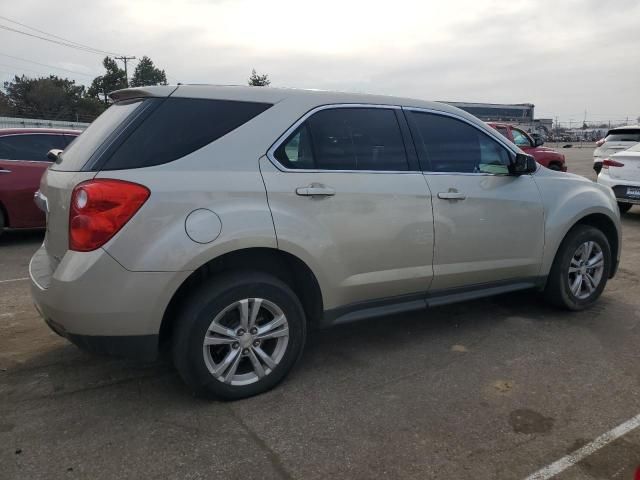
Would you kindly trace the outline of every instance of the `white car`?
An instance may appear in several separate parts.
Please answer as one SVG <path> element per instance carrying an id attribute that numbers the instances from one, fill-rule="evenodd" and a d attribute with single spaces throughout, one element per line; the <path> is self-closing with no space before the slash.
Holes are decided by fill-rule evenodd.
<path id="1" fill-rule="evenodd" d="M 594 159 L 594 163 L 593 167 L 598 175 L 602 167 L 603 160 L 617 153 L 625 150 L 640 142 L 640 125 L 635 126 L 627 126 L 619 127 L 609 130 L 604 138 L 596 143 L 596 148 L 593 153 Z"/>
<path id="2" fill-rule="evenodd" d="M 635 204 L 640 204 L 640 143 L 638 143 L 627 150 L 617 153 L 602 161 L 602 168 L 597 178 L 598 183 L 610 186 L 613 190 L 617 200 L 621 213 L 625 213 Z"/>

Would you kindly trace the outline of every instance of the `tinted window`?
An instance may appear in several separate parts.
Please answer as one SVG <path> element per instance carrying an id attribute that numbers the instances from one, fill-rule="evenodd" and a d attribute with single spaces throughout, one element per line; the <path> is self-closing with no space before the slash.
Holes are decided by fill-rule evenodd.
<path id="1" fill-rule="evenodd" d="M 338 108 L 319 111 L 314 114 L 277 149 L 275 156 L 284 165 L 289 168 L 309 168 L 327 170 L 355 170 L 404 171 L 408 170 L 407 157 L 399 125 L 394 111 L 390 109 L 368 108 Z"/>
<path id="2" fill-rule="evenodd" d="M 86 130 L 71 143 L 61 156 L 61 161 L 52 167 L 58 170 L 75 171 L 79 171 L 113 131 L 127 119 L 143 102 L 142 100 L 133 100 L 135 101 L 121 102 L 117 103 L 111 106 L 95 120 L 90 125 Z"/>
<path id="3" fill-rule="evenodd" d="M 496 130 L 502 135 L 506 138 L 509 139 L 508 129 L 505 127 L 496 127 Z"/>
<path id="4" fill-rule="evenodd" d="M 527 135 L 523 132 L 517 129 L 512 129 L 512 134 L 514 139 L 514 143 L 519 146 L 522 147 L 533 147 L 532 143 Z"/>
<path id="5" fill-rule="evenodd" d="M 270 104 L 221 100 L 211 100 L 180 98 L 168 98 L 160 104 L 138 128 L 133 131 L 107 161 L 103 168 L 107 170 L 137 168 L 167 163 L 182 157 L 216 140 L 247 122 L 270 107 Z"/>
<path id="6" fill-rule="evenodd" d="M 47 154 L 50 149 L 63 149 L 67 146 L 62 135 L 50 134 L 20 134 L 0 137 L 0 158 L 14 160 L 48 161 Z"/>
<path id="7" fill-rule="evenodd" d="M 427 113 L 411 112 L 415 140 L 421 156 L 429 171 L 440 172 L 485 173 L 507 174 L 510 156 L 507 150 L 497 142 L 484 133 L 469 124 L 450 117 Z"/>
<path id="8" fill-rule="evenodd" d="M 640 142 L 640 129 L 623 129 L 619 130 L 613 130 L 608 133 L 604 141 L 623 141 Z"/>

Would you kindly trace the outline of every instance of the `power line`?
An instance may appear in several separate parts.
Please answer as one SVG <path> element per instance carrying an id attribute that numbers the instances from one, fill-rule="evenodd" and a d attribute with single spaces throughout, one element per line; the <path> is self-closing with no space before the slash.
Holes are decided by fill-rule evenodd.
<path id="1" fill-rule="evenodd" d="M 96 75 L 79 72 L 72 70 L 54 66 L 42 63 L 27 59 L 6 54 L 0 52 L 0 55 L 6 57 L 25 62 L 32 63 L 37 65 L 55 69 L 89 77 L 94 77 L 98 75 Z M 16 67 L 19 68 L 24 68 L 22 67 Z"/>
<path id="2" fill-rule="evenodd" d="M 27 32 L 4 25 L 0 25 L 0 29 L 3 29 L 12 32 L 17 33 L 42 40 L 52 43 L 82 51 L 99 55 L 113 55 L 113 53 L 100 50 L 96 49 L 69 41 L 61 41 L 50 38 L 45 37 Z"/>
<path id="3" fill-rule="evenodd" d="M 1 15 L 0 14 L 0 19 L 2 19 L 9 22 L 29 29 L 42 34 L 55 38 L 64 42 L 73 44 L 99 52 L 112 55 L 120 55 L 117 53 L 105 51 L 91 47 L 87 45 L 64 38 L 59 36 L 36 28 Z"/>

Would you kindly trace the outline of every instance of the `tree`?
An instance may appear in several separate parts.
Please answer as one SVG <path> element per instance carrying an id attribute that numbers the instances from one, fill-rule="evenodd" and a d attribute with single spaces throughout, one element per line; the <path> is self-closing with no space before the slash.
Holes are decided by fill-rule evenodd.
<path id="1" fill-rule="evenodd" d="M 158 85 L 167 85 L 166 72 L 155 67 L 153 62 L 148 56 L 143 56 L 136 67 L 130 83 L 131 87 Z"/>
<path id="2" fill-rule="evenodd" d="M 0 116 L 7 116 L 12 114 L 12 110 L 11 105 L 8 98 L 6 94 L 0 91 Z"/>
<path id="3" fill-rule="evenodd" d="M 84 121 L 91 121 L 105 109 L 96 99 L 86 98 L 84 86 L 76 85 L 75 81 L 51 75 L 49 77 L 29 78 L 24 75 L 20 77 L 15 76 L 13 80 L 4 83 L 4 102 L 8 107 L 10 115 L 53 120 Z"/>
<path id="4" fill-rule="evenodd" d="M 252 73 L 248 80 L 248 86 L 269 86 L 271 82 L 270 81 L 267 74 L 261 75 L 257 74 L 256 70 L 252 68 Z"/>
<path id="5" fill-rule="evenodd" d="M 115 60 L 107 56 L 103 61 L 103 65 L 106 71 L 104 75 L 96 77 L 87 91 L 87 95 L 101 100 L 106 104 L 108 104 L 108 94 L 113 91 L 124 88 L 127 86 L 125 71 L 119 68 Z"/>

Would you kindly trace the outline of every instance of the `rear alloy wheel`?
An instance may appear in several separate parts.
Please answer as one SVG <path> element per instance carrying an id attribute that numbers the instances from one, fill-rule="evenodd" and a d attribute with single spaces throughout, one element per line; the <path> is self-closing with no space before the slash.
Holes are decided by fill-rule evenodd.
<path id="1" fill-rule="evenodd" d="M 585 225 L 578 225 L 569 232 L 559 248 L 547 281 L 545 295 L 549 301 L 558 306 L 572 310 L 581 310 L 593 304 L 601 294 L 605 287 L 611 267 L 611 250 L 606 236 L 599 230 L 593 227 Z"/>
<path id="2" fill-rule="evenodd" d="M 302 353 L 306 335 L 306 323 L 304 311 L 297 297 L 287 285 L 275 277 L 259 272 L 238 272 L 212 279 L 204 284 L 186 300 L 182 313 L 176 320 L 177 324 L 173 340 L 173 357 L 175 366 L 183 379 L 196 393 L 223 399 L 232 400 L 259 394 L 273 387 L 283 379 L 292 368 Z"/>
<path id="3" fill-rule="evenodd" d="M 629 203 L 626 203 L 618 202 L 618 206 L 621 214 L 627 213 L 632 207 L 633 205 Z"/>

